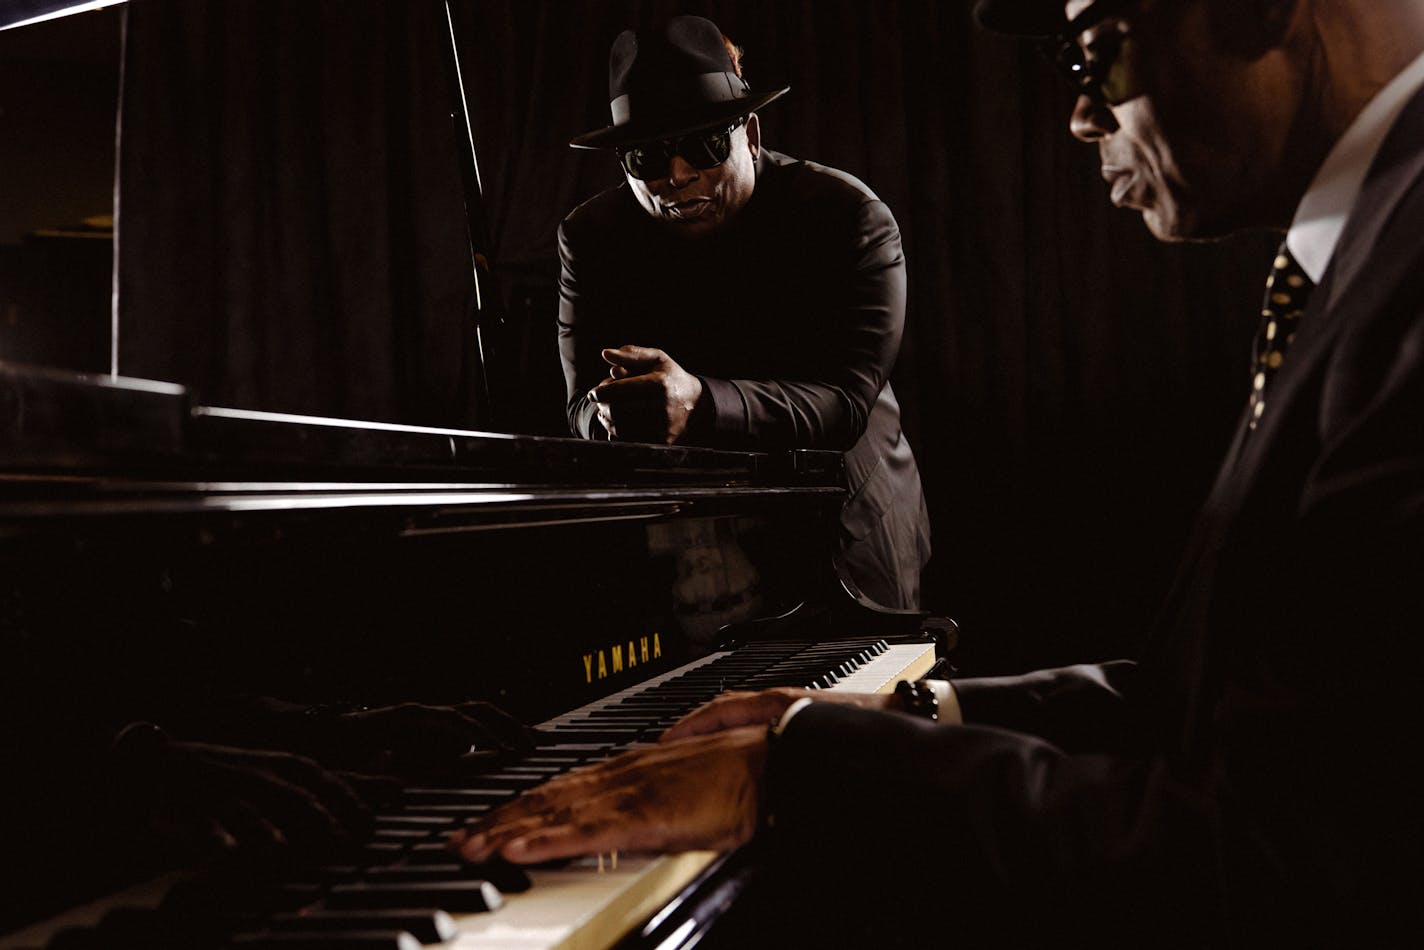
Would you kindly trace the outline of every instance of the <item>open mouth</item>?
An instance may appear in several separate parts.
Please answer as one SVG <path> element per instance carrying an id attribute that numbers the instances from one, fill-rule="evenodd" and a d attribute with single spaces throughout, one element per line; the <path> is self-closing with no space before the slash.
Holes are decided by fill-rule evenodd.
<path id="1" fill-rule="evenodd" d="M 710 199 L 703 197 L 689 199 L 664 206 L 673 217 L 694 217 L 698 216 L 711 206 Z"/>

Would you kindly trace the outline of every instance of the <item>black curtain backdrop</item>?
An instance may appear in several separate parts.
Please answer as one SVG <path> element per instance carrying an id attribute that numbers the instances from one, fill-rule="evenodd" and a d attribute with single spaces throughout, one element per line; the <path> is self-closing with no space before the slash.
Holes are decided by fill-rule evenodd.
<path id="1" fill-rule="evenodd" d="M 570 136 L 606 123 L 608 44 L 622 27 L 678 12 L 707 14 L 746 50 L 745 75 L 756 89 L 787 83 L 793 90 L 761 115 L 769 147 L 845 169 L 863 178 L 897 214 L 909 263 L 910 306 L 906 339 L 894 378 L 930 500 L 936 553 L 925 584 L 926 605 L 962 622 L 966 670 L 987 672 L 1133 653 L 1155 608 L 1246 393 L 1248 350 L 1273 238 L 1259 234 L 1213 246 L 1159 246 L 1133 213 L 1110 208 L 1093 149 L 1067 135 L 1070 100 L 1032 49 L 973 29 L 967 0 L 706 0 L 454 0 L 454 13 L 479 159 L 499 327 L 488 335 L 494 428 L 565 435 L 555 334 L 556 224 L 568 210 L 618 178 L 608 154 L 567 149 Z M 440 2 L 137 0 L 130 4 L 124 94 L 120 252 L 123 372 L 192 382 L 208 402 L 429 424 L 474 425 L 467 248 L 439 46 L 445 13 Z M 268 105 L 281 118 L 274 131 L 255 118 Z"/>
<path id="2" fill-rule="evenodd" d="M 207 404 L 431 425 L 469 425 L 479 420 L 480 382 L 473 331 L 474 282 L 461 189 L 461 167 L 443 50 L 450 44 L 443 5 L 384 0 L 135 0 L 128 4 L 121 101 L 119 241 L 119 372 L 183 382 Z"/>
<path id="3" fill-rule="evenodd" d="M 608 44 L 625 27 L 678 12 L 708 15 L 745 50 L 744 72 L 755 89 L 790 84 L 792 92 L 762 112 L 763 140 L 772 148 L 848 170 L 864 179 L 891 206 L 903 231 L 911 287 L 907 334 L 894 379 L 931 505 L 935 552 L 925 587 L 927 606 L 955 617 L 965 629 L 962 665 L 979 673 L 1132 653 L 1150 620 L 1246 394 L 1250 341 L 1274 238 L 1256 234 L 1218 245 L 1162 246 L 1149 236 L 1136 213 L 1111 208 L 1093 149 L 1070 138 L 1066 126 L 1072 101 L 1031 47 L 974 29 L 967 2 L 920 0 L 713 0 L 709 2 L 469 0 L 458 5 L 470 93 L 506 323 L 501 353 L 520 385 L 502 388 L 503 416 L 516 428 L 562 435 L 562 391 L 554 335 L 557 221 L 579 202 L 619 178 L 608 153 L 567 149 L 568 137 L 608 122 L 606 72 Z"/>

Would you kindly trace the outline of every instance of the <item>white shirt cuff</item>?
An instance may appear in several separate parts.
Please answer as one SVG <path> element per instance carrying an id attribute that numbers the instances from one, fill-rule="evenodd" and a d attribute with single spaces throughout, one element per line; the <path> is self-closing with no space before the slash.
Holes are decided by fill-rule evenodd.
<path id="1" fill-rule="evenodd" d="M 779 735 L 783 732 L 794 716 L 813 702 L 813 697 L 803 697 L 793 702 L 782 714 L 772 731 L 774 735 Z"/>

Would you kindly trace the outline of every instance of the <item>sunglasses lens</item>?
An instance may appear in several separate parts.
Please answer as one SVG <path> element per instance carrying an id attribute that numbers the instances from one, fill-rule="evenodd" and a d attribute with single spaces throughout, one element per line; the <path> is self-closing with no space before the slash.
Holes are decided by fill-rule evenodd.
<path id="1" fill-rule="evenodd" d="M 636 145 L 619 152 L 620 163 L 628 175 L 639 180 L 652 180 L 666 176 L 669 170 L 668 153 L 661 143 L 652 143 L 645 145 Z"/>
<path id="2" fill-rule="evenodd" d="M 691 135 L 682 138 L 639 144 L 618 150 L 618 158 L 623 169 L 630 177 L 645 181 L 660 179 L 669 175 L 672 155 L 678 155 L 695 168 L 705 170 L 721 165 L 730 156 L 732 133 L 742 123 L 738 122 L 729 128 Z"/>
<path id="3" fill-rule="evenodd" d="M 678 146 L 678 153 L 697 169 L 708 169 L 719 165 L 726 161 L 730 153 L 730 132 L 725 129 L 681 140 Z"/>

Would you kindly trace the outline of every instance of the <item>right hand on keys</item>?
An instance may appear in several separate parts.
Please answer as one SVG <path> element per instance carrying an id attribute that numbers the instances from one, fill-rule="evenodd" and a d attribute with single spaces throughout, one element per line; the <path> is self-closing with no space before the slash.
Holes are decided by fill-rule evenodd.
<path id="1" fill-rule="evenodd" d="M 793 703 L 802 698 L 811 698 L 818 702 L 832 702 L 870 709 L 898 709 L 896 696 L 892 693 L 854 693 L 786 687 L 778 687 L 757 692 L 735 691 L 724 693 L 686 715 L 663 733 L 659 741 L 669 741 L 751 725 L 764 725 L 778 720 Z"/>

